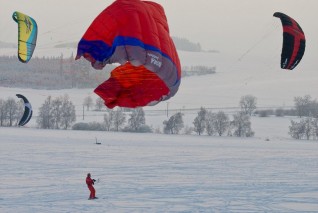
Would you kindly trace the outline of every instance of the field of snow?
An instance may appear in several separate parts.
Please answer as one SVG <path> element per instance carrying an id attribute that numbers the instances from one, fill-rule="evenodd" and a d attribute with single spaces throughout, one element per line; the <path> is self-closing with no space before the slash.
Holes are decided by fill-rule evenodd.
<path id="1" fill-rule="evenodd" d="M 0 212 L 130 212 L 288 212 L 318 212 L 318 141 L 293 141 L 288 134 L 288 127 L 292 118 L 286 117 L 252 117 L 252 128 L 255 133 L 255 138 L 216 137 L 189 135 L 139 134 L 107 132 L 91 132 L 63 130 L 42 130 L 36 128 L 36 118 L 39 108 L 48 96 L 56 97 L 68 94 L 77 111 L 77 122 L 102 121 L 102 113 L 84 110 L 85 120 L 82 119 L 84 97 L 91 96 L 95 101 L 97 97 L 91 89 L 48 90 L 37 90 L 18 88 L 3 88 L 0 83 L 0 98 L 14 97 L 18 93 L 24 94 L 30 101 L 34 110 L 34 118 L 23 128 L 0 128 L 1 163 Z M 226 53 L 193 53 L 179 52 L 183 66 L 200 65 L 217 66 L 217 74 L 183 78 L 180 88 L 176 96 L 153 107 L 145 107 L 146 123 L 155 128 L 162 128 L 162 122 L 178 110 L 184 112 L 185 126 L 191 126 L 198 109 L 202 106 L 216 112 L 228 107 L 237 108 L 241 96 L 249 94 L 256 96 L 258 107 L 286 107 L 293 106 L 293 97 L 298 96 L 310 95 L 317 100 L 318 76 L 308 63 L 294 71 L 284 71 L 267 64 L 278 65 L 279 61 L 257 58 L 255 63 L 249 63 L 252 58 L 237 61 L 237 57 L 225 57 Z M 87 200 L 89 194 L 85 182 L 87 172 L 100 181 L 96 185 L 98 200 Z M 95 145 L 96 139 L 103 144 Z"/>
<path id="2" fill-rule="evenodd" d="M 43 130 L 32 128 L 0 128 L 1 156 L 0 213 L 15 212 L 160 212 L 307 212 L 318 212 L 318 143 L 310 141 L 280 140 L 267 141 L 257 138 L 239 138 L 151 134 L 140 134 L 105 132 L 91 132 L 56 130 Z M 99 200 L 87 200 L 89 193 L 85 183 L 85 177 L 89 171 L 98 182 L 95 186 Z M 95 145 L 95 137 L 101 144 Z"/>

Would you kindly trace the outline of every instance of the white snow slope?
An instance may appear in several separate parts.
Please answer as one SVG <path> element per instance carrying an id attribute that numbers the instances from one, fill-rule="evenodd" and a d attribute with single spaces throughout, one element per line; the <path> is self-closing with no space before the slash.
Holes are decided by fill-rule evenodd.
<path id="1" fill-rule="evenodd" d="M 278 140 L 267 141 L 257 138 L 241 138 L 175 135 L 118 133 L 112 132 L 92 132 L 61 130 L 43 130 L 32 128 L 0 128 L 1 162 L 0 213 L 13 212 L 131 212 L 285 212 L 318 212 L 318 143 L 310 141 Z M 99 200 L 87 200 L 89 193 L 85 183 L 85 177 L 88 172 L 99 181 L 95 186 Z M 101 144 L 95 145 L 95 136 Z"/>

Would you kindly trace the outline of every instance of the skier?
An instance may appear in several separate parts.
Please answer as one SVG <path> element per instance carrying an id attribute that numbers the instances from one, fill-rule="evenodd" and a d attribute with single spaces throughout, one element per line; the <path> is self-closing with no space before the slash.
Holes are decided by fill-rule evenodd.
<path id="1" fill-rule="evenodd" d="M 91 175 L 92 174 L 88 173 L 86 179 L 86 183 L 88 187 L 89 191 L 90 189 L 90 194 L 89 199 L 97 199 L 97 197 L 95 195 L 95 188 L 93 186 L 95 181 L 96 181 L 95 179 L 91 179 Z"/>

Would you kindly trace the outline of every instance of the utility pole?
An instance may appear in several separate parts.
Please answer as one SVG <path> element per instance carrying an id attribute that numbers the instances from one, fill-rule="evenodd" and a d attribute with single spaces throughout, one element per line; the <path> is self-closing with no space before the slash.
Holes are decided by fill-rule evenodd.
<path id="1" fill-rule="evenodd" d="M 84 119 L 84 104 L 83 106 L 83 121 Z"/>
<path id="2" fill-rule="evenodd" d="M 167 103 L 167 110 L 166 108 L 167 117 L 169 117 L 169 102 L 165 102 Z"/>

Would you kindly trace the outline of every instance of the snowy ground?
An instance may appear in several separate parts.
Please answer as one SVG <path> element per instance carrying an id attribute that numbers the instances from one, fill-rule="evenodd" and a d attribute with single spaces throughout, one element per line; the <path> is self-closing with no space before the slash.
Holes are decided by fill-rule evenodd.
<path id="1" fill-rule="evenodd" d="M 92 89 L 50 90 L 37 90 L 18 88 L 3 88 L 0 83 L 0 98 L 14 97 L 18 93 L 25 95 L 30 101 L 34 110 L 34 116 L 24 128 L 0 128 L 0 209 L 1 213 L 21 212 L 25 213 L 44 212 L 212 212 L 289 212 L 318 212 L 318 141 L 293 141 L 287 133 L 291 118 L 285 117 L 281 118 L 273 117 L 264 118 L 252 117 L 252 128 L 255 133 L 254 138 L 243 138 L 150 134 L 137 134 L 106 132 L 90 132 L 54 130 L 42 130 L 36 128 L 36 118 L 38 110 L 49 95 L 53 98 L 68 94 L 76 109 L 78 117 L 76 122 L 82 122 L 82 104 L 85 97 L 97 98 Z M 282 71 L 262 62 L 262 66 L 247 62 L 248 54 L 241 62 L 236 59 L 229 60 L 221 54 L 188 53 L 180 52 L 180 56 L 183 66 L 200 65 L 217 66 L 217 71 L 215 75 L 184 78 L 176 96 L 153 107 L 145 107 L 146 123 L 156 128 L 162 126 L 162 122 L 168 118 L 165 111 L 169 106 L 169 116 L 178 110 L 184 112 L 185 125 L 191 126 L 196 113 L 195 109 L 202 107 L 211 108 L 216 112 L 224 107 L 237 107 L 241 96 L 249 94 L 256 96 L 258 100 L 258 107 L 288 107 L 293 105 L 293 97 L 298 96 L 311 95 L 313 99 L 317 99 L 318 77 L 316 70 L 309 66 L 290 72 Z M 85 177 L 89 171 L 95 179 L 101 180 L 96 185 L 98 200 L 88 200 L 88 190 L 85 184 Z M 103 120 L 100 113 L 85 110 L 85 122 Z M 96 136 L 101 145 L 94 144 Z"/>
<path id="2" fill-rule="evenodd" d="M 43 130 L 32 128 L 0 128 L 1 161 L 0 213 L 13 212 L 125 212 L 286 212 L 318 212 L 318 143 L 310 141 L 278 140 L 266 141 L 260 138 L 241 138 L 148 134 L 139 134 L 104 132 L 91 132 L 52 130 Z M 85 182 L 87 172 L 100 181 L 95 186 L 99 200 L 87 200 L 89 194 Z M 94 144 L 96 136 L 101 145 Z"/>

